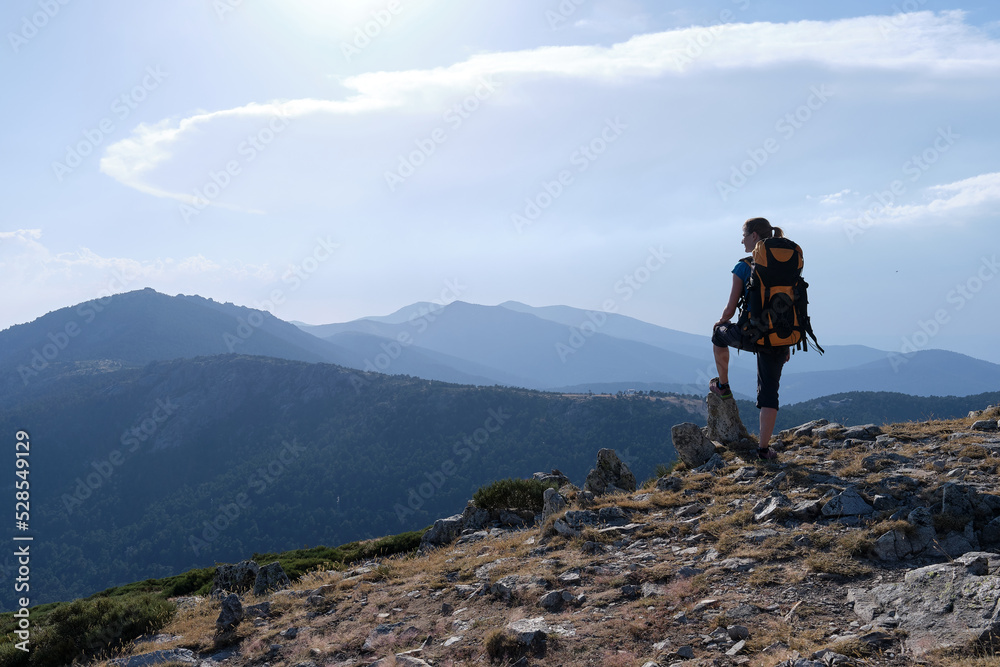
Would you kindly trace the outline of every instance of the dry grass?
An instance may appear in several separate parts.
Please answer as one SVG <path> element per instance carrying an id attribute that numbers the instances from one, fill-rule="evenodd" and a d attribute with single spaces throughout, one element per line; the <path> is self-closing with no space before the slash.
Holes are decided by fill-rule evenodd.
<path id="1" fill-rule="evenodd" d="M 798 584 L 805 580 L 805 574 L 801 568 L 793 566 L 764 565 L 756 567 L 750 574 L 747 579 L 748 584 L 756 588 L 768 586 L 785 586 Z"/>
<path id="2" fill-rule="evenodd" d="M 978 643 L 974 642 L 963 648 L 944 648 L 932 649 L 921 657 L 927 667 L 994 667 L 1000 663 L 1000 642 L 994 641 L 992 644 L 988 642 Z"/>
<path id="3" fill-rule="evenodd" d="M 850 578 L 868 575 L 872 572 L 871 568 L 855 561 L 850 555 L 842 551 L 834 550 L 834 551 L 810 555 L 805 558 L 805 565 L 813 572 L 837 575 Z"/>
<path id="4" fill-rule="evenodd" d="M 834 551 L 838 551 L 850 557 L 865 555 L 871 552 L 874 547 L 874 541 L 870 533 L 867 531 L 856 530 L 847 532 L 837 538 L 835 542 L 836 544 Z"/>
<path id="5" fill-rule="evenodd" d="M 690 577 L 684 577 L 675 579 L 666 585 L 666 591 L 665 596 L 668 600 L 672 600 L 681 603 L 692 601 L 696 597 L 701 597 L 709 591 L 708 578 L 703 574 Z"/>
<path id="6" fill-rule="evenodd" d="M 746 495 L 747 487 L 738 483 L 736 480 L 726 477 L 718 479 L 711 489 L 712 496 L 725 499 L 727 498 L 742 497 Z"/>
<path id="7" fill-rule="evenodd" d="M 793 542 L 793 535 L 786 533 L 767 538 L 758 545 L 746 545 L 742 548 L 733 551 L 732 555 L 738 557 L 746 557 L 767 562 L 772 562 L 794 558 L 798 556 L 798 551 Z"/>
<path id="8" fill-rule="evenodd" d="M 915 422 L 905 422 L 889 425 L 882 430 L 891 436 L 903 440 L 919 440 L 934 437 L 944 437 L 952 433 L 966 430 L 973 422 L 966 418 L 947 420 L 934 420 Z"/>
<path id="9" fill-rule="evenodd" d="M 981 460 L 988 458 L 991 452 L 981 445 L 977 444 L 972 444 L 964 447 L 958 452 L 958 456 Z"/>
<path id="10" fill-rule="evenodd" d="M 904 520 L 884 520 L 871 525 L 867 530 L 869 537 L 877 538 L 889 532 L 899 531 L 905 534 L 910 534 L 915 530 L 914 526 Z"/>
<path id="11" fill-rule="evenodd" d="M 780 618 L 770 617 L 764 617 L 756 629 L 747 640 L 746 648 L 752 653 L 759 653 L 769 646 L 776 643 L 781 642 L 789 647 L 789 652 L 774 656 L 776 658 L 787 658 L 793 655 L 791 651 L 807 654 L 817 650 L 823 638 L 822 634 L 810 629 L 804 629 L 793 625 Z M 776 660 L 774 664 L 781 660 Z"/>
<path id="12" fill-rule="evenodd" d="M 749 526 L 753 523 L 753 512 L 749 510 L 732 511 L 730 507 L 727 513 L 725 508 L 721 508 L 721 512 L 716 518 L 701 522 L 700 527 L 700 531 L 714 535 L 718 538 L 722 536 L 739 530 L 739 535 L 742 536 L 742 530 Z"/>

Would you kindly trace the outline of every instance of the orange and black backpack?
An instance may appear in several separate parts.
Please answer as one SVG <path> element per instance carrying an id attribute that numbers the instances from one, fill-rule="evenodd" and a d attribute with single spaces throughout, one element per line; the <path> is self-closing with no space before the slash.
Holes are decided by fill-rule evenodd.
<path id="1" fill-rule="evenodd" d="M 803 264 L 801 247 L 786 238 L 769 238 L 758 242 L 751 257 L 741 260 L 750 264 L 751 274 L 748 288 L 741 304 L 740 325 L 745 335 L 753 340 L 758 347 L 793 346 L 797 349 L 807 350 L 807 335 L 812 339 L 815 347 L 821 354 L 825 351 L 819 345 L 813 332 L 808 315 L 807 284 L 801 275 Z"/>

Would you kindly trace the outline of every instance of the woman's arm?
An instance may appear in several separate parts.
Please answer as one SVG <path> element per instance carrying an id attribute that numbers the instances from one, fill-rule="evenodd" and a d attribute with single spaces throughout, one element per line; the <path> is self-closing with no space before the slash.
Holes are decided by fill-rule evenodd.
<path id="1" fill-rule="evenodd" d="M 721 318 L 716 324 L 717 325 L 729 322 L 735 314 L 744 290 L 744 284 L 742 279 L 734 274 L 732 276 L 733 280 L 731 292 L 729 299 Z"/>

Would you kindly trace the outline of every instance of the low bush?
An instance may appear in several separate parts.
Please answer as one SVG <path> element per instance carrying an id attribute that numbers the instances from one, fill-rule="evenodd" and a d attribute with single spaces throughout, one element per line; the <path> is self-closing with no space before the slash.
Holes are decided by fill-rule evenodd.
<path id="1" fill-rule="evenodd" d="M 174 616 L 175 606 L 157 595 L 137 594 L 122 597 L 80 600 L 58 607 L 49 614 L 43 627 L 39 628 L 34 638 L 29 665 L 42 667 L 72 663 L 76 659 L 104 655 L 144 634 L 158 631 Z"/>
<path id="2" fill-rule="evenodd" d="M 483 487 L 476 491 L 472 500 L 475 506 L 481 509 L 490 510 L 510 509 L 515 510 L 528 510 L 534 512 L 542 511 L 544 504 L 544 493 L 547 488 L 557 488 L 555 483 L 544 483 L 538 480 L 530 479 L 515 479 L 507 478 Z"/>

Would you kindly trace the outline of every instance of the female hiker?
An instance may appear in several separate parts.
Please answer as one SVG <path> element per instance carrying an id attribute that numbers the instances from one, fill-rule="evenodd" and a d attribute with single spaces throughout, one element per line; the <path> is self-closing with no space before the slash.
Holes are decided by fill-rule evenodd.
<path id="1" fill-rule="evenodd" d="M 757 398 L 756 407 L 760 410 L 758 458 L 765 460 L 777 459 L 777 455 L 769 446 L 778 412 L 778 387 L 783 365 L 790 357 L 790 348 L 786 346 L 769 346 L 757 345 L 754 340 L 756 336 L 745 335 L 740 326 L 731 322 L 741 301 L 747 293 L 751 274 L 751 262 L 741 259 L 733 270 L 732 287 L 728 302 L 719 321 L 714 325 L 712 339 L 718 376 L 710 382 L 710 391 L 725 399 L 733 399 L 728 377 L 730 354 L 730 347 L 755 353 L 757 357 Z M 751 253 L 759 241 L 771 238 L 784 238 L 781 228 L 773 227 L 765 218 L 751 218 L 744 223 L 742 240 L 745 252 Z"/>

